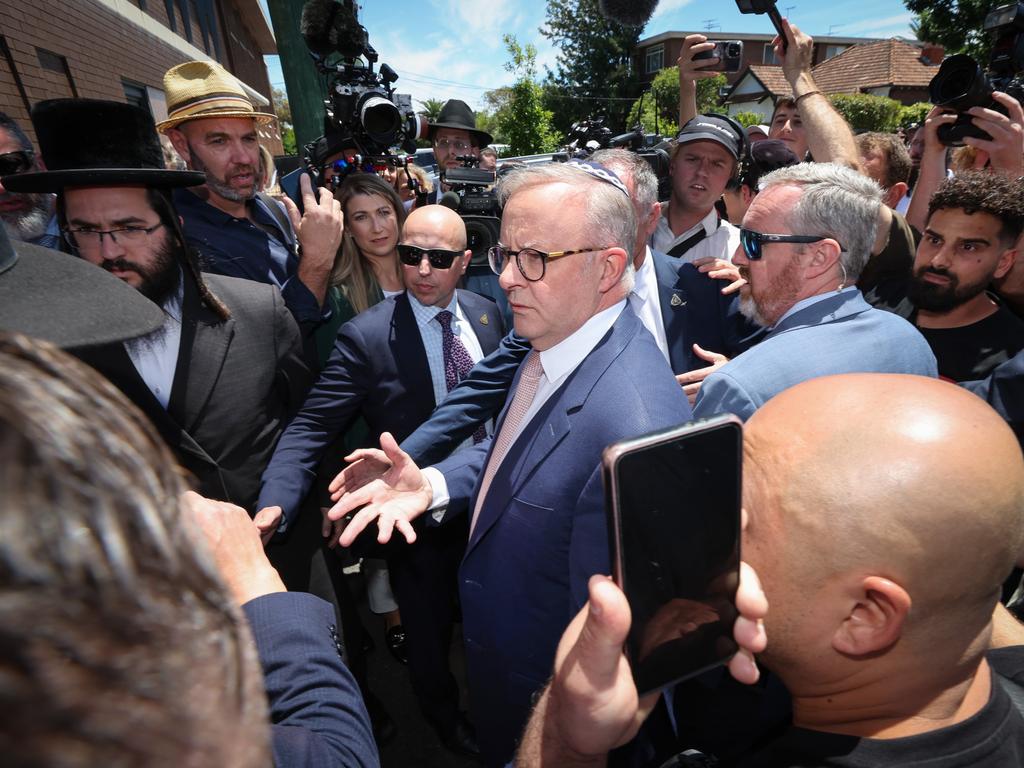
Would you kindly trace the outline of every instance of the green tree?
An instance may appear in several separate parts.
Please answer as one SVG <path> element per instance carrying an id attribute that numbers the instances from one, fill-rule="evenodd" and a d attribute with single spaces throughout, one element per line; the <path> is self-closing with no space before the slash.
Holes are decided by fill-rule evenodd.
<path id="1" fill-rule="evenodd" d="M 548 93 L 545 103 L 548 109 L 555 109 L 556 126 L 561 133 L 566 133 L 573 122 L 593 116 L 604 115 L 613 131 L 624 129 L 632 100 L 636 95 L 631 64 L 642 27 L 622 25 L 608 19 L 600 12 L 598 0 L 547 0 L 546 21 L 539 31 L 559 49 L 555 70 L 549 76 L 550 83 L 558 87 L 558 97 Z"/>
<path id="2" fill-rule="evenodd" d="M 912 27 L 919 40 L 941 44 L 950 53 L 964 52 L 974 56 L 981 62 L 986 61 L 991 45 L 991 39 L 983 30 L 983 23 L 987 14 L 1001 3 L 997 0 L 903 0 L 906 8 L 917 15 Z"/>
<path id="3" fill-rule="evenodd" d="M 933 105 L 928 102 L 919 102 L 911 105 L 901 107 L 898 116 L 897 125 L 904 128 L 913 123 L 923 124 L 928 113 L 931 109 Z"/>
<path id="4" fill-rule="evenodd" d="M 646 93 L 632 105 L 627 120 L 629 128 L 637 123 L 638 114 L 645 131 L 655 131 L 655 112 L 657 116 L 657 131 L 664 135 L 672 135 L 678 131 L 679 99 L 679 80 L 678 67 L 672 66 L 661 70 L 655 77 Z M 714 77 L 697 81 L 697 112 L 701 113 L 721 111 L 719 90 L 728 83 L 724 74 L 719 74 Z"/>
<path id="5" fill-rule="evenodd" d="M 765 118 L 761 114 L 747 111 L 742 111 L 729 115 L 741 125 L 746 128 L 752 125 L 760 125 Z"/>
<path id="6" fill-rule="evenodd" d="M 295 134 L 291 111 L 287 95 L 283 89 L 272 88 L 272 100 L 274 111 L 278 119 L 278 124 L 282 139 L 283 148 L 286 155 L 297 155 L 297 150 Z"/>
<path id="7" fill-rule="evenodd" d="M 854 130 L 892 132 L 897 127 L 902 105 L 892 98 L 859 93 L 833 94 L 829 98 L 834 107 L 847 121 Z"/>
<path id="8" fill-rule="evenodd" d="M 521 46 L 513 35 L 507 34 L 502 38 L 511 59 L 503 66 L 517 78 L 510 88 L 510 96 L 507 108 L 498 115 L 499 126 L 511 149 L 513 155 L 537 154 L 556 150 L 558 143 L 557 136 L 551 124 L 553 114 L 542 105 L 541 86 L 536 82 L 536 48 L 531 45 Z"/>
<path id="9" fill-rule="evenodd" d="M 434 122 L 438 119 L 444 104 L 441 100 L 433 98 L 429 98 L 420 102 L 422 107 L 417 113 L 425 117 L 430 121 Z"/>

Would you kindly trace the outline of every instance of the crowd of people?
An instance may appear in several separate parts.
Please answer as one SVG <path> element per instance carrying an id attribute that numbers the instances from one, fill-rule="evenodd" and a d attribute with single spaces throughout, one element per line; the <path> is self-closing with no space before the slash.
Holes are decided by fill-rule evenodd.
<path id="1" fill-rule="evenodd" d="M 774 49 L 791 88 L 766 125 L 747 129 L 725 114 L 697 114 L 695 81 L 710 75 L 705 36 L 687 36 L 679 58 L 681 129 L 671 142 L 671 196 L 659 201 L 659 180 L 645 158 L 622 148 L 503 172 L 495 190 L 502 211 L 500 239 L 475 263 L 462 217 L 443 204 L 445 173 L 469 153 L 491 168 L 500 162 L 467 104 L 449 100 L 429 132 L 441 176 L 437 186 L 414 164 L 346 174 L 345 147 L 329 134 L 319 141 L 292 197 L 280 193 L 256 129 L 275 117 L 256 111 L 234 78 L 213 62 L 186 62 L 165 74 L 168 118 L 158 123 L 135 105 L 85 99 L 45 100 L 31 112 L 37 147 L 18 123 L 0 114 L 0 528 L 0 697 L 6 717 L 0 751 L 12 765 L 372 766 L 395 723 L 367 680 L 366 633 L 346 571 L 358 566 L 392 654 L 404 665 L 422 717 L 448 751 L 493 766 L 1021 766 L 1024 761 L 1024 628 L 1016 619 L 1024 560 L 1024 190 L 1024 109 L 1008 94 L 993 95 L 1003 110 L 972 108 L 971 120 L 988 135 L 951 152 L 937 131 L 956 117 L 938 107 L 906 134 L 854 133 L 811 77 L 812 39 L 786 21 Z M 744 420 L 743 533 L 735 656 L 721 669 L 640 699 L 622 649 L 631 618 L 626 598 L 612 580 L 600 454 L 614 442 L 727 412 Z M 468 701 L 450 665 L 452 638 L 465 649 Z"/>

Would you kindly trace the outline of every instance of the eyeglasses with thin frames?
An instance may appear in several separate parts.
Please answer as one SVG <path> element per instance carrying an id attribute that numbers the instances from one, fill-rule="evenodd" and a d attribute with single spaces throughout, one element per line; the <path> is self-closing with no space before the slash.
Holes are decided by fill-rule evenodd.
<path id="1" fill-rule="evenodd" d="M 66 242 L 72 247 L 84 251 L 96 251 L 101 248 L 104 236 L 109 236 L 114 243 L 118 243 L 129 247 L 138 246 L 145 242 L 152 233 L 164 225 L 162 221 L 150 227 L 125 227 L 108 230 L 88 229 L 65 229 L 61 231 Z"/>
<path id="2" fill-rule="evenodd" d="M 435 141 L 435 147 L 447 150 L 454 149 L 458 152 L 464 152 L 472 148 L 472 145 L 467 141 L 459 139 L 454 140 L 445 138 L 446 139 L 440 139 Z"/>
<path id="3" fill-rule="evenodd" d="M 602 251 L 613 246 L 595 247 L 589 247 L 581 249 L 546 252 L 531 248 L 525 248 L 514 252 L 503 245 L 499 244 L 488 249 L 488 258 L 491 269 L 496 275 L 501 275 L 509 260 L 514 258 L 519 271 L 527 281 L 534 282 L 542 280 L 546 273 L 546 265 L 548 261 L 559 259 L 567 256 Z"/>

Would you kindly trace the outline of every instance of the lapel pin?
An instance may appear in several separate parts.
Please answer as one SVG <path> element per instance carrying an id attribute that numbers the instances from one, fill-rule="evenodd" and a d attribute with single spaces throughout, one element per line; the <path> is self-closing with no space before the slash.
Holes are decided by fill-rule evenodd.
<path id="1" fill-rule="evenodd" d="M 682 300 L 678 294 L 674 293 L 670 300 L 670 305 L 675 308 L 683 306 L 687 303 Z"/>
<path id="2" fill-rule="evenodd" d="M 484 325 L 488 325 L 489 324 L 489 320 L 487 315 L 485 312 L 480 318 L 480 322 Z"/>

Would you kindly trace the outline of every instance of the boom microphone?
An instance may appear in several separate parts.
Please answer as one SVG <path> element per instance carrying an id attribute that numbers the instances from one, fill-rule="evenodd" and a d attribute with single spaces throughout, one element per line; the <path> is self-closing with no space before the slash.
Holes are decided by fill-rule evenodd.
<path id="1" fill-rule="evenodd" d="M 300 22 L 300 32 L 308 48 L 314 53 L 322 57 L 338 51 L 347 58 L 354 58 L 360 55 L 368 40 L 366 31 L 358 22 L 355 9 L 351 2 L 338 2 L 334 0 L 308 0 L 303 7 Z"/>
<path id="2" fill-rule="evenodd" d="M 598 4 L 602 15 L 609 19 L 624 25 L 633 26 L 644 26 L 653 14 L 659 0 L 599 0 Z"/>
<path id="3" fill-rule="evenodd" d="M 438 204 L 449 208 L 457 212 L 461 204 L 461 200 L 458 194 L 452 191 L 447 191 L 442 194 L 438 200 Z"/>

